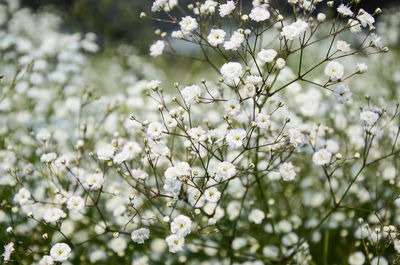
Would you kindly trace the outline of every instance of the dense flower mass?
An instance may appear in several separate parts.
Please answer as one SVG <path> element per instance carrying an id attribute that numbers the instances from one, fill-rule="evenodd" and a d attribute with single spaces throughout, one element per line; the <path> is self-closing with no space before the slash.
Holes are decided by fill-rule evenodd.
<path id="1" fill-rule="evenodd" d="M 141 17 L 169 25 L 155 32 L 161 38 L 149 44 L 149 57 L 139 56 L 127 44 L 119 47 L 111 59 L 100 51 L 93 33 L 68 35 L 59 31 L 60 19 L 48 13 L 35 13 L 18 7 L 17 1 L 10 0 L 0 3 L 0 223 L 4 230 L 1 237 L 4 248 L 1 261 L 13 264 L 250 264 L 396 264 L 400 262 L 398 171 L 400 149 L 399 98 L 400 76 L 396 56 L 386 56 L 385 40 L 398 31 L 396 27 L 388 32 L 379 30 L 379 23 L 390 24 L 400 20 L 397 14 L 389 22 L 377 17 L 381 10 L 370 13 L 360 8 L 356 2 L 314 1 L 213 1 L 154 0 L 147 8 L 151 13 L 142 13 Z M 190 67 L 174 66 L 170 56 L 165 62 L 168 71 L 154 67 L 148 58 L 163 60 L 163 53 L 196 60 Z"/>

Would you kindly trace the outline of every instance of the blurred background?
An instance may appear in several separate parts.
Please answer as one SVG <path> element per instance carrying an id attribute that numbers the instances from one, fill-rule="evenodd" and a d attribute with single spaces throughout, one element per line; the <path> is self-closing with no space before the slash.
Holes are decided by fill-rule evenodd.
<path id="1" fill-rule="evenodd" d="M 166 25 L 157 23 L 146 19 L 140 19 L 139 14 L 143 11 L 150 13 L 151 4 L 151 0 L 21 0 L 22 5 L 37 10 L 43 10 L 56 12 L 62 17 L 63 21 L 62 30 L 72 33 L 77 32 L 95 32 L 99 38 L 99 43 L 105 48 L 114 46 L 115 44 L 126 43 L 135 47 L 143 52 L 147 52 L 149 46 L 155 39 L 153 33 L 155 29 L 160 28 L 165 29 Z M 372 12 L 378 7 L 384 8 L 400 4 L 398 0 L 362 0 L 360 6 L 366 10 Z M 184 0 L 178 1 L 182 6 L 194 1 Z M 249 6 L 252 0 L 245 0 Z M 344 1 L 336 0 L 337 5 Z"/>

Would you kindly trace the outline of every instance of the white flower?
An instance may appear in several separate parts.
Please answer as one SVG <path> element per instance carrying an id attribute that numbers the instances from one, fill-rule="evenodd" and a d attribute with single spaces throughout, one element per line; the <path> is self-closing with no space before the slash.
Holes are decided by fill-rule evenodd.
<path id="1" fill-rule="evenodd" d="M 47 255 L 44 255 L 40 261 L 39 260 L 39 265 L 52 265 L 54 264 L 54 260 L 51 256 Z"/>
<path id="2" fill-rule="evenodd" d="M 347 42 L 340 40 L 339 39 L 336 43 L 336 48 L 340 51 L 346 53 L 344 52 L 349 52 L 350 50 L 350 44 L 347 43 Z"/>
<path id="3" fill-rule="evenodd" d="M 295 26 L 291 25 L 286 25 L 288 26 L 284 26 L 282 29 L 281 35 L 285 37 L 289 40 L 292 40 L 299 37 L 300 34 L 298 30 Z"/>
<path id="4" fill-rule="evenodd" d="M 184 215 L 179 215 L 172 221 L 170 226 L 171 230 L 172 233 L 177 235 L 181 237 L 185 237 L 187 235 L 191 233 L 191 228 L 192 222 L 190 218 Z"/>
<path id="5" fill-rule="evenodd" d="M 72 212 L 75 213 L 79 212 L 85 207 L 85 203 L 84 199 L 78 196 L 73 196 L 69 198 L 67 204 L 67 209 Z"/>
<path id="6" fill-rule="evenodd" d="M 226 211 L 227 209 L 228 217 L 229 215 L 229 220 L 233 220 L 237 218 L 239 216 L 241 208 L 241 203 L 237 201 L 230 201 L 228 205 Z"/>
<path id="7" fill-rule="evenodd" d="M 323 22 L 326 20 L 326 15 L 323 13 L 318 13 L 317 18 L 318 22 L 322 23 Z"/>
<path id="8" fill-rule="evenodd" d="M 148 137 L 151 139 L 159 139 L 161 137 L 163 129 L 164 129 L 163 125 L 159 122 L 153 122 L 149 124 L 146 132 L 147 132 Z"/>
<path id="9" fill-rule="evenodd" d="M 364 63 L 357 63 L 356 70 L 357 72 L 361 74 L 366 72 L 368 69 L 368 65 Z"/>
<path id="10" fill-rule="evenodd" d="M 348 24 L 349 28 L 350 26 L 350 30 L 353 34 L 357 34 L 361 32 L 362 30 L 361 25 L 359 21 L 354 19 L 349 19 Z"/>
<path id="11" fill-rule="evenodd" d="M 224 30 L 220 29 L 212 29 L 209 34 L 207 38 L 207 39 L 211 46 L 216 46 L 223 43 L 224 41 L 225 35 L 226 37 L 226 33 Z"/>
<path id="12" fill-rule="evenodd" d="M 350 8 L 343 4 L 341 4 L 337 9 L 338 13 L 339 13 L 345 17 L 348 16 L 353 16 L 353 13 Z"/>
<path id="13" fill-rule="evenodd" d="M 309 24 L 305 21 L 301 19 L 297 19 L 299 20 L 295 20 L 297 21 L 291 24 L 296 27 L 300 34 L 304 33 L 307 29 L 309 26 Z"/>
<path id="14" fill-rule="evenodd" d="M 363 253 L 361 251 L 357 251 L 349 256 L 348 261 L 349 265 L 363 265 L 365 262 L 365 257 Z"/>
<path id="15" fill-rule="evenodd" d="M 12 242 L 8 243 L 8 244 L 4 246 L 4 253 L 2 255 L 5 262 L 9 261 L 10 259 L 11 254 L 12 254 L 15 249 L 14 248 L 14 244 L 15 243 Z"/>
<path id="16" fill-rule="evenodd" d="M 61 262 L 65 261 L 69 258 L 71 253 L 71 249 L 67 244 L 63 243 L 56 243 L 50 250 L 50 254 L 54 261 Z"/>
<path id="17" fill-rule="evenodd" d="M 138 169 L 132 169 L 131 172 L 131 174 L 134 179 L 141 180 L 145 180 L 148 176 L 148 175 L 144 170 Z"/>
<path id="18" fill-rule="evenodd" d="M 250 83 L 254 85 L 258 85 L 258 84 L 262 83 L 263 80 L 261 76 L 257 75 L 248 75 L 246 78 L 246 82 Z"/>
<path id="19" fill-rule="evenodd" d="M 261 113 L 257 113 L 255 121 L 256 123 L 259 128 L 264 129 L 268 128 L 271 122 L 270 121 L 270 115 L 265 114 Z"/>
<path id="20" fill-rule="evenodd" d="M 102 173 L 95 173 L 87 175 L 83 178 L 83 184 L 86 189 L 93 190 L 98 190 L 103 186 L 104 180 Z"/>
<path id="21" fill-rule="evenodd" d="M 127 246 L 127 242 L 124 237 L 119 237 L 117 238 L 113 238 L 108 244 L 111 249 L 119 255 L 121 256 L 123 255 L 125 250 Z"/>
<path id="22" fill-rule="evenodd" d="M 200 10 L 196 9 L 194 10 L 197 15 L 197 13 L 204 14 L 214 14 L 216 8 L 218 4 L 218 2 L 211 0 L 206 0 L 202 5 L 201 3 Z"/>
<path id="23" fill-rule="evenodd" d="M 256 93 L 256 88 L 254 84 L 251 83 L 247 83 L 239 89 L 240 96 L 244 98 L 254 97 Z"/>
<path id="24" fill-rule="evenodd" d="M 179 162 L 174 166 L 175 174 L 178 176 L 186 176 L 190 174 L 190 169 L 191 171 L 190 165 L 186 162 Z"/>
<path id="25" fill-rule="evenodd" d="M 388 260 L 385 257 L 381 256 L 378 256 L 374 257 L 371 261 L 371 265 L 389 265 L 389 264 Z"/>
<path id="26" fill-rule="evenodd" d="M 376 22 L 375 21 L 374 17 L 364 10 L 362 9 L 359 10 L 359 16 L 358 14 L 357 18 L 360 22 L 363 27 L 370 26 L 374 26 L 372 25 Z"/>
<path id="27" fill-rule="evenodd" d="M 256 224 L 261 224 L 263 220 L 265 217 L 265 213 L 262 211 L 258 209 L 253 209 L 250 213 L 248 219 L 249 217 L 249 221 Z"/>
<path id="28" fill-rule="evenodd" d="M 114 148 L 110 145 L 108 145 L 104 147 L 97 151 L 97 157 L 99 160 L 103 160 L 106 161 L 111 159 L 114 155 Z"/>
<path id="29" fill-rule="evenodd" d="M 382 49 L 383 45 L 381 37 L 380 37 L 376 34 L 375 33 L 371 33 L 370 38 L 372 43 L 378 50 Z"/>
<path id="30" fill-rule="evenodd" d="M 277 55 L 277 52 L 273 49 L 269 49 L 267 50 L 263 49 L 257 54 L 257 58 L 263 63 L 268 63 L 272 62 Z"/>
<path id="31" fill-rule="evenodd" d="M 250 14 L 249 15 L 250 18 L 255 21 L 258 22 L 264 21 L 270 18 L 270 14 L 268 10 L 266 8 L 260 7 L 256 7 L 252 9 Z"/>
<path id="32" fill-rule="evenodd" d="M 303 144 L 304 140 L 304 135 L 298 130 L 294 128 L 290 128 L 288 131 L 288 135 L 290 143 L 295 147 L 297 148 L 298 146 Z"/>
<path id="33" fill-rule="evenodd" d="M 167 2 L 167 0 L 155 0 L 152 5 L 151 11 L 153 12 L 157 12 L 163 10 L 165 5 Z"/>
<path id="34" fill-rule="evenodd" d="M 164 41 L 160 40 L 159 40 L 150 46 L 150 54 L 152 57 L 156 57 L 160 55 L 162 55 L 163 51 L 165 47 L 165 45 Z"/>
<path id="35" fill-rule="evenodd" d="M 181 91 L 182 96 L 184 99 L 186 103 L 190 105 L 196 101 L 201 94 L 201 90 L 199 86 L 195 85 L 190 85 L 192 86 L 187 86 L 183 89 Z"/>
<path id="36" fill-rule="evenodd" d="M 113 161 L 114 164 L 118 164 L 118 165 L 124 162 L 132 159 L 132 156 L 128 151 L 124 150 L 123 151 L 119 153 L 114 156 Z"/>
<path id="37" fill-rule="evenodd" d="M 236 175 L 236 170 L 235 166 L 231 163 L 227 161 L 222 161 L 224 162 L 219 162 L 216 166 L 216 180 L 219 181 L 224 181 L 231 178 L 235 175 Z"/>
<path id="38" fill-rule="evenodd" d="M 234 99 L 229 99 L 224 105 L 224 109 L 227 114 L 231 116 L 235 116 L 239 114 L 240 110 L 240 105 L 239 101 Z"/>
<path id="39" fill-rule="evenodd" d="M 245 39 L 244 35 L 241 33 L 237 31 L 235 31 L 232 35 L 230 39 L 230 40 L 225 42 L 224 45 L 225 50 L 231 50 L 236 51 L 241 45 Z"/>
<path id="40" fill-rule="evenodd" d="M 131 237 L 132 241 L 139 244 L 143 244 L 145 240 L 149 239 L 150 235 L 150 230 L 146 228 L 142 228 L 135 230 L 131 233 Z"/>
<path id="41" fill-rule="evenodd" d="M 177 125 L 177 120 L 174 118 L 168 115 L 168 116 L 165 117 L 165 123 L 167 127 L 171 128 L 175 128 Z"/>
<path id="42" fill-rule="evenodd" d="M 69 165 L 69 158 L 67 156 L 63 155 L 61 156 L 59 156 L 54 162 L 54 164 L 57 168 L 61 169 L 65 169 L 65 167 Z"/>
<path id="43" fill-rule="evenodd" d="M 396 239 L 395 239 L 393 243 L 394 243 L 394 248 L 397 253 L 400 253 L 400 240 Z"/>
<path id="44" fill-rule="evenodd" d="M 56 159 L 57 155 L 53 152 L 49 153 L 44 153 L 40 158 L 41 162 L 46 163 L 50 163 Z"/>
<path id="45" fill-rule="evenodd" d="M 31 195 L 31 193 L 25 188 L 20 188 L 18 192 L 19 193 L 16 193 L 14 197 L 14 201 L 20 204 L 20 205 L 24 205 L 28 203 L 30 199 Z"/>
<path id="46" fill-rule="evenodd" d="M 327 65 L 324 72 L 332 81 L 336 81 L 342 78 L 344 74 L 344 69 L 343 65 L 337 62 L 333 61 L 332 61 L 327 64 Z"/>
<path id="47" fill-rule="evenodd" d="M 189 33 L 191 31 L 195 30 L 198 26 L 198 24 L 195 18 L 188 16 L 186 16 L 182 18 L 182 19 L 179 23 L 179 24 L 181 27 L 182 32 L 185 34 Z"/>
<path id="48" fill-rule="evenodd" d="M 66 216 L 65 212 L 58 208 L 54 207 L 50 208 L 47 208 L 45 212 L 44 213 L 43 218 L 46 223 L 55 222 L 56 222 L 60 219 L 66 217 Z"/>
<path id="49" fill-rule="evenodd" d="M 360 119 L 366 123 L 367 125 L 371 126 L 376 123 L 379 118 L 379 115 L 375 112 L 371 111 L 367 110 L 369 111 L 364 111 L 360 113 Z"/>
<path id="50" fill-rule="evenodd" d="M 206 133 L 204 129 L 200 127 L 195 127 L 190 129 L 189 129 L 188 133 L 192 140 L 194 140 L 196 142 L 201 142 L 206 140 L 207 138 L 207 137 Z"/>
<path id="51" fill-rule="evenodd" d="M 181 189 L 182 184 L 178 179 L 170 178 L 166 178 L 164 182 L 164 184 L 163 189 L 168 193 L 170 193 L 179 194 L 179 193 Z"/>
<path id="52" fill-rule="evenodd" d="M 149 89 L 154 90 L 158 88 L 160 86 L 161 82 L 162 81 L 156 80 L 153 80 L 149 81 L 146 85 L 146 89 Z"/>
<path id="53" fill-rule="evenodd" d="M 165 240 L 169 248 L 169 252 L 174 253 L 175 253 L 179 252 L 183 250 L 184 244 L 185 242 L 183 237 L 178 236 L 174 234 L 168 236 Z"/>
<path id="54" fill-rule="evenodd" d="M 221 67 L 220 71 L 224 79 L 228 80 L 229 81 L 237 79 L 241 76 L 242 72 L 242 66 L 240 63 L 234 62 L 228 62 L 230 63 L 226 63 Z"/>
<path id="55" fill-rule="evenodd" d="M 291 181 L 295 179 L 296 174 L 294 168 L 294 167 L 291 162 L 283 162 L 279 167 L 279 172 L 281 176 L 281 178 L 285 181 Z"/>
<path id="56" fill-rule="evenodd" d="M 221 196 L 221 194 L 218 190 L 217 188 L 213 187 L 206 189 L 204 193 L 205 195 L 206 200 L 209 202 L 214 203 L 218 202 Z"/>
<path id="57" fill-rule="evenodd" d="M 295 22 L 289 25 L 284 26 L 282 29 L 281 35 L 285 37 L 289 40 L 294 40 L 292 39 L 297 38 L 306 31 L 309 25 L 308 24 L 308 23 L 300 19 Z"/>
<path id="58" fill-rule="evenodd" d="M 276 66 L 279 70 L 283 69 L 286 65 L 286 61 L 282 58 L 278 58 L 276 61 Z"/>
<path id="59" fill-rule="evenodd" d="M 339 104 L 342 104 L 346 102 L 351 99 L 352 95 L 352 94 L 348 85 L 344 84 L 340 84 L 336 86 L 334 90 L 334 94 L 336 99 Z"/>
<path id="60" fill-rule="evenodd" d="M 190 188 L 188 192 L 188 200 L 191 205 L 192 206 L 196 208 L 200 208 L 204 206 L 206 200 L 205 196 L 203 196 L 199 190 L 195 188 Z"/>
<path id="61" fill-rule="evenodd" d="M 184 39 L 184 36 L 182 31 L 178 30 L 177 31 L 173 31 L 171 34 L 171 37 L 175 39 Z"/>
<path id="62" fill-rule="evenodd" d="M 228 131 L 228 132 L 225 139 L 230 147 L 235 148 L 241 147 L 243 144 L 243 140 L 245 139 L 246 135 L 246 131 L 243 129 L 232 129 Z"/>
<path id="63" fill-rule="evenodd" d="M 229 1 L 225 4 L 220 5 L 219 10 L 219 15 L 222 17 L 224 17 L 232 13 L 232 12 L 235 8 L 235 5 L 234 1 Z"/>
<path id="64" fill-rule="evenodd" d="M 326 149 L 320 149 L 320 150 L 314 153 L 312 159 L 315 164 L 320 166 L 328 164 L 331 160 L 332 154 Z"/>

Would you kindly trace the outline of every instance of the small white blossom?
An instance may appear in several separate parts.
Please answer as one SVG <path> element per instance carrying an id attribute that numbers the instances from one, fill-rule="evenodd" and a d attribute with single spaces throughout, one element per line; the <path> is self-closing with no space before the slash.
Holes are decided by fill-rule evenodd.
<path id="1" fill-rule="evenodd" d="M 174 253 L 176 253 L 182 251 L 185 243 L 184 238 L 179 236 L 175 234 L 171 234 L 173 235 L 168 236 L 165 240 L 169 248 L 169 252 Z"/>
<path id="2" fill-rule="evenodd" d="M 172 221 L 170 226 L 171 228 L 171 232 L 181 237 L 185 237 L 187 235 L 191 233 L 191 228 L 192 222 L 190 218 L 184 215 L 179 215 Z"/>
<path id="3" fill-rule="evenodd" d="M 342 40 L 338 40 L 336 43 L 336 48 L 340 51 L 346 53 L 344 52 L 349 52 L 350 50 L 350 44 L 349 44 L 346 42 Z"/>
<path id="4" fill-rule="evenodd" d="M 208 202 L 214 203 L 218 202 L 221 196 L 221 194 L 218 190 L 217 188 L 213 187 L 206 189 L 204 193 L 205 193 L 205 197 Z"/>
<path id="5" fill-rule="evenodd" d="M 6 262 L 10 261 L 10 257 L 12 253 L 13 253 L 15 249 L 14 248 L 14 244 L 15 243 L 12 242 L 8 243 L 8 244 L 4 246 L 4 253 L 2 254 L 4 262 Z"/>
<path id="6" fill-rule="evenodd" d="M 163 125 L 159 122 L 153 122 L 149 124 L 146 132 L 147 132 L 148 137 L 151 139 L 159 139 L 161 137 L 163 129 L 164 129 Z"/>
<path id="7" fill-rule="evenodd" d="M 142 228 L 135 230 L 131 233 L 131 237 L 132 241 L 139 244 L 143 244 L 145 240 L 149 239 L 150 235 L 150 230 L 146 228 Z"/>
<path id="8" fill-rule="evenodd" d="M 54 207 L 50 208 L 47 208 L 45 212 L 44 211 L 43 219 L 46 223 L 55 222 L 56 222 L 62 218 L 66 217 L 66 216 L 65 212 L 58 208 Z"/>
<path id="9" fill-rule="evenodd" d="M 182 97 L 184 98 L 185 102 L 189 105 L 193 104 L 198 98 L 201 94 L 201 90 L 199 86 L 195 85 L 190 85 L 192 86 L 187 86 L 181 90 Z"/>
<path id="10" fill-rule="evenodd" d="M 232 129 L 228 131 L 228 132 L 225 139 L 230 147 L 235 148 L 241 147 L 243 144 L 243 140 L 245 139 L 246 135 L 246 131 L 243 129 Z"/>
<path id="11" fill-rule="evenodd" d="M 220 5 L 219 10 L 219 14 L 222 18 L 223 17 L 230 15 L 235 8 L 235 4 L 234 1 L 230 1 L 232 0 L 228 1 L 226 2 L 228 3 Z"/>
<path id="12" fill-rule="evenodd" d="M 159 40 L 150 46 L 150 54 L 152 57 L 156 57 L 162 55 L 163 52 L 165 48 L 165 42 L 161 40 Z"/>
<path id="13" fill-rule="evenodd" d="M 263 220 L 265 217 L 265 213 L 262 211 L 258 209 L 253 209 L 250 213 L 248 219 L 249 217 L 249 221 L 256 224 L 261 224 Z"/>
<path id="14" fill-rule="evenodd" d="M 353 13 L 350 8 L 343 4 L 342 4 L 337 8 L 338 14 L 339 12 L 342 16 L 346 17 L 347 16 L 353 16 Z"/>
<path id="15" fill-rule="evenodd" d="M 330 61 L 325 68 L 325 75 L 327 75 L 332 81 L 336 81 L 342 78 L 344 74 L 344 69 L 343 65 L 337 62 L 333 61 Z"/>
<path id="16" fill-rule="evenodd" d="M 292 181 L 295 179 L 296 173 L 294 169 L 294 167 L 291 162 L 283 162 L 279 167 L 279 172 L 281 176 L 281 178 L 285 181 Z"/>
<path id="17" fill-rule="evenodd" d="M 86 189 L 93 190 L 99 190 L 103 185 L 104 181 L 103 174 L 101 173 L 92 173 L 94 174 L 89 174 L 83 177 L 83 184 Z"/>
<path id="18" fill-rule="evenodd" d="M 267 50 L 263 49 L 257 54 L 257 58 L 263 63 L 268 63 L 272 62 L 277 55 L 277 52 L 273 49 L 269 49 Z"/>
<path id="19" fill-rule="evenodd" d="M 350 100 L 352 96 L 352 94 L 348 85 L 344 84 L 340 84 L 335 87 L 334 92 L 335 97 L 338 103 L 342 104 Z"/>
<path id="20" fill-rule="evenodd" d="M 255 21 L 258 22 L 264 21 L 270 18 L 270 14 L 268 10 L 266 8 L 260 7 L 256 7 L 252 9 L 250 14 L 249 15 L 250 18 Z"/>
<path id="21" fill-rule="evenodd" d="M 312 159 L 315 164 L 320 166 L 328 164 L 331 160 L 332 154 L 326 149 L 320 149 L 320 150 L 314 153 Z"/>
<path id="22" fill-rule="evenodd" d="M 208 42 L 213 46 L 217 46 L 220 44 L 224 43 L 224 39 L 226 35 L 226 33 L 224 30 L 220 29 L 212 29 L 207 37 Z"/>
<path id="23" fill-rule="evenodd" d="M 20 205 L 24 205 L 28 203 L 31 197 L 31 193 L 25 188 L 20 188 L 18 192 L 14 196 L 14 201 L 20 204 Z"/>
<path id="24" fill-rule="evenodd" d="M 368 110 L 360 113 L 360 119 L 365 122 L 368 126 L 371 126 L 376 123 L 379 118 L 379 114 L 375 112 Z"/>
<path id="25" fill-rule="evenodd" d="M 359 16 L 358 14 L 357 18 L 360 22 L 363 27 L 369 26 L 373 26 L 373 25 L 375 22 L 375 20 L 373 16 L 364 10 L 362 9 L 359 10 Z"/>
<path id="26" fill-rule="evenodd" d="M 238 78 L 242 75 L 242 66 L 240 63 L 234 62 L 228 62 L 230 63 L 226 63 L 221 67 L 220 71 L 224 79 L 228 80 L 228 81 L 237 79 Z"/>
<path id="27" fill-rule="evenodd" d="M 182 19 L 179 23 L 179 24 L 181 27 L 181 29 L 184 34 L 188 34 L 191 31 L 195 30 L 198 26 L 198 24 L 195 18 L 188 16 L 186 16 L 182 18 Z"/>
<path id="28" fill-rule="evenodd" d="M 60 262 L 64 262 L 65 261 L 69 258 L 71 253 L 71 249 L 67 244 L 63 243 L 56 243 L 50 250 L 50 254 L 54 261 Z"/>
<path id="29" fill-rule="evenodd" d="M 227 161 L 225 161 L 218 163 L 216 166 L 216 176 L 217 176 L 216 180 L 219 181 L 223 181 L 232 178 L 235 174 L 236 176 L 236 170 L 235 166 L 231 163 Z"/>
<path id="30" fill-rule="evenodd" d="M 349 265 L 363 265 L 365 262 L 365 256 L 361 251 L 357 251 L 349 256 L 348 261 Z"/>
<path id="31" fill-rule="evenodd" d="M 68 199 L 67 206 L 68 210 L 74 213 L 76 213 L 82 211 L 85 206 L 85 202 L 84 199 L 78 196 L 73 196 Z"/>

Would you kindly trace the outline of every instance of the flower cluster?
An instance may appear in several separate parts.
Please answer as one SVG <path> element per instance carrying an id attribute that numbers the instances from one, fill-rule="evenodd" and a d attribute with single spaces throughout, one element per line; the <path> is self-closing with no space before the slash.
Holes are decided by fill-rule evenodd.
<path id="1" fill-rule="evenodd" d="M 346 262 L 351 265 L 399 263 L 400 249 L 397 228 L 400 224 L 397 162 L 400 152 L 400 105 L 390 99 L 399 97 L 400 78 L 390 71 L 384 73 L 392 77 L 378 82 L 387 89 L 377 89 L 373 84 L 382 77 L 382 59 L 395 65 L 395 60 L 383 54 L 389 50 L 375 32 L 375 19 L 380 9 L 371 14 L 357 7 L 357 2 L 335 6 L 333 1 L 261 1 L 194 1 L 186 6 L 177 0 L 155 0 L 150 7 L 152 15 L 142 13 L 141 17 L 173 25 L 172 33 L 155 31 L 161 38 L 150 46 L 150 57 L 160 56 L 165 53 L 182 56 L 188 43 L 195 47 L 190 56 L 204 65 L 204 71 L 189 81 L 172 81 L 127 46 L 120 46 L 117 53 L 123 63 L 99 55 L 94 34 L 65 34 L 57 31 L 58 18 L 47 13 L 34 14 L 15 5 L 15 1 L 11 0 L 0 6 L 1 87 L 0 96 L 0 155 L 1 195 L 0 222 L 5 228 L 3 261 L 24 264 L 88 263 L 99 264 L 279 264 L 322 264 Z M 42 39 L 35 34 L 39 30 L 49 37 Z M 174 78 L 179 78 L 186 69 L 180 69 Z"/>

